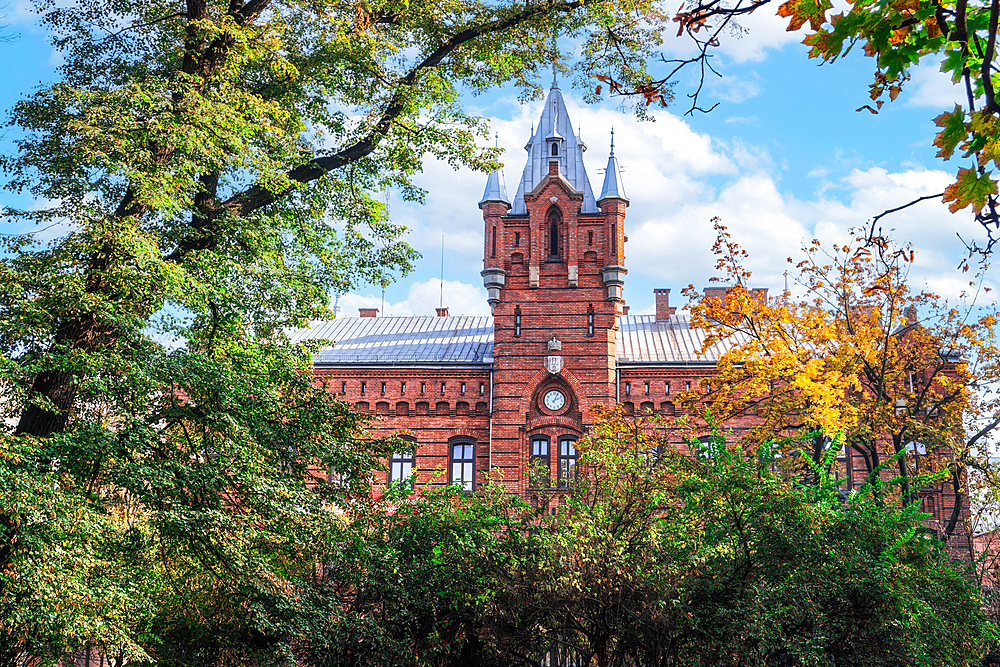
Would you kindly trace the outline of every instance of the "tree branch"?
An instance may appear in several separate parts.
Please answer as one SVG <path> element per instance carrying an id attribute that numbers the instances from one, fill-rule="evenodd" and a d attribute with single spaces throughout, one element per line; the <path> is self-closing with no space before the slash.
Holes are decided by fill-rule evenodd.
<path id="1" fill-rule="evenodd" d="M 462 45 L 484 36 L 503 31 L 551 11 L 570 12 L 601 0 L 575 0 L 559 5 L 532 5 L 509 17 L 459 32 L 443 43 L 419 63 L 415 65 L 398 81 L 396 89 L 378 120 L 368 133 L 353 144 L 332 155 L 316 158 L 289 171 L 285 176 L 296 184 L 305 184 L 322 177 L 327 173 L 357 161 L 371 154 L 406 109 L 405 92 L 413 86 L 424 71 L 435 68 Z M 260 184 L 254 184 L 243 191 L 230 197 L 218 207 L 213 217 L 217 219 L 226 213 L 244 217 L 285 197 L 295 189 L 294 185 L 275 192 Z M 200 236 L 186 238 L 165 258 L 170 261 L 177 261 L 190 251 L 212 247 L 215 241 L 209 237 Z M 265 0 L 258 0 L 247 5 L 266 4 Z"/>

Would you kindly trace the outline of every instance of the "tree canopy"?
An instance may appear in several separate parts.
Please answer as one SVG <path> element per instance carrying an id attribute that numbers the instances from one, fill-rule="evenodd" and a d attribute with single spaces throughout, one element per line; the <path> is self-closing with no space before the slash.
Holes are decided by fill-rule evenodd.
<path id="1" fill-rule="evenodd" d="M 581 37 L 589 66 L 614 71 L 639 85 L 645 74 L 621 66 L 620 57 L 648 55 L 658 42 L 663 16 L 655 3 L 576 0 L 553 2 L 337 2 L 328 0 L 38 1 L 33 4 L 62 59 L 57 82 L 28 92 L 10 113 L 17 151 L 0 159 L 9 191 L 29 194 L 35 204 L 26 210 L 4 210 L 9 221 L 59 230 L 54 241 L 38 241 L 32 233 L 1 237 L 0 382 L 4 419 L 16 425 L 0 436 L 0 646 L 52 661 L 87 642 L 109 655 L 140 661 L 156 638 L 188 638 L 196 646 L 188 664 L 227 652 L 225 637 L 252 637 L 255 659 L 287 655 L 307 583 L 313 580 L 328 533 L 348 499 L 362 494 L 394 442 L 368 439 L 362 420 L 311 377 L 311 347 L 288 345 L 286 330 L 328 314 L 328 296 L 364 281 L 381 284 L 409 270 L 415 255 L 378 199 L 389 186 L 418 201 L 423 194 L 409 182 L 428 155 L 482 170 L 496 165 L 497 150 L 479 147 L 486 123 L 462 108 L 459 92 L 513 82 L 531 95 L 535 72 L 556 58 L 551 37 L 556 31 Z"/>
<path id="2" fill-rule="evenodd" d="M 959 522 L 969 506 L 969 469 L 992 470 L 988 436 L 1000 423 L 995 385 L 1000 362 L 995 313 L 975 308 L 976 281 L 970 283 L 967 301 L 955 304 L 927 291 L 912 291 L 906 279 L 913 252 L 883 239 L 869 239 L 862 234 L 852 242 L 825 247 L 816 240 L 805 249 L 793 275 L 797 298 L 789 291 L 768 297 L 766 292 L 746 288 L 753 278 L 743 265 L 747 256 L 717 219 L 717 268 L 730 288 L 702 293 L 688 287 L 693 324 L 706 330 L 705 350 L 727 338 L 732 348 L 720 357 L 717 375 L 704 380 L 701 387 L 683 399 L 693 406 L 707 401 L 719 423 L 738 415 L 755 415 L 758 422 L 740 441 L 752 451 L 776 438 L 809 432 L 816 435 L 807 445 L 795 438 L 784 447 L 784 464 L 808 472 L 814 465 L 835 463 L 828 455 L 832 442 L 863 460 L 863 474 L 870 485 L 896 478 L 902 505 L 917 500 L 919 488 L 949 488 L 955 497 L 954 508 L 941 508 L 938 527 L 945 540 L 961 535 L 968 550 L 968 527 Z"/>

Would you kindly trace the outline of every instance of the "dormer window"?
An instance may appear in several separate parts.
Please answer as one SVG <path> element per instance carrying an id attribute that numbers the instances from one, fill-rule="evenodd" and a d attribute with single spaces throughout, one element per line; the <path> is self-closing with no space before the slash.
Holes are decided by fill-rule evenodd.
<path id="1" fill-rule="evenodd" d="M 551 145 L 551 156 L 558 156 L 559 154 L 559 150 L 558 143 L 554 142 Z"/>

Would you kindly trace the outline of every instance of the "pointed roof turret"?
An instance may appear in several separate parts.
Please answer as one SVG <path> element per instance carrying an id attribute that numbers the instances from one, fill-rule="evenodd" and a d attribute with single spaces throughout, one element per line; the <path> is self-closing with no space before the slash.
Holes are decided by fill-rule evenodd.
<path id="1" fill-rule="evenodd" d="M 506 204 L 510 209 L 510 203 L 507 195 L 504 176 L 501 169 L 496 169 L 489 175 L 483 197 L 479 203 L 479 206 L 482 210 L 484 204 L 490 202 L 497 202 Z M 498 145 L 498 132 L 495 136 L 496 147 Z"/>
<path id="2" fill-rule="evenodd" d="M 598 202 L 611 198 L 615 198 L 628 201 L 621 179 L 620 170 L 617 159 L 614 152 L 614 132 L 612 127 L 611 134 L 611 148 L 603 185 Z"/>
<path id="3" fill-rule="evenodd" d="M 505 185 L 505 181 L 502 170 L 498 169 L 490 173 L 486 186 L 483 197 L 479 203 L 480 209 L 485 204 L 489 202 L 498 202 L 506 204 L 510 208 L 510 202 L 508 198 Z"/>
<path id="4" fill-rule="evenodd" d="M 513 201 L 510 215 L 527 215 L 524 196 L 532 191 L 548 174 L 548 164 L 551 157 L 548 141 L 561 138 L 560 172 L 575 190 L 583 194 L 581 213 L 600 213 L 583 162 L 583 153 L 587 148 L 573 129 L 561 91 L 554 76 L 553 85 L 549 92 L 538 124 L 532 128 L 532 136 L 525 148 L 528 153 L 528 158 Z"/>

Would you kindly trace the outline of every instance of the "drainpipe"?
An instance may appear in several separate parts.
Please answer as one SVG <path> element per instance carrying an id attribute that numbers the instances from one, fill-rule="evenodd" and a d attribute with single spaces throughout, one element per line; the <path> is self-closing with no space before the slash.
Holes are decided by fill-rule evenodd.
<path id="1" fill-rule="evenodd" d="M 489 428 L 488 471 L 492 473 L 492 442 L 493 420 L 494 401 L 493 394 L 493 378 L 494 372 L 492 368 L 491 368 L 489 376 L 489 386 L 490 396 L 489 407 L 490 411 L 489 416 Z"/>
<path id="2" fill-rule="evenodd" d="M 620 403 L 620 368 L 616 363 L 616 386 L 615 391 L 616 403 Z"/>

